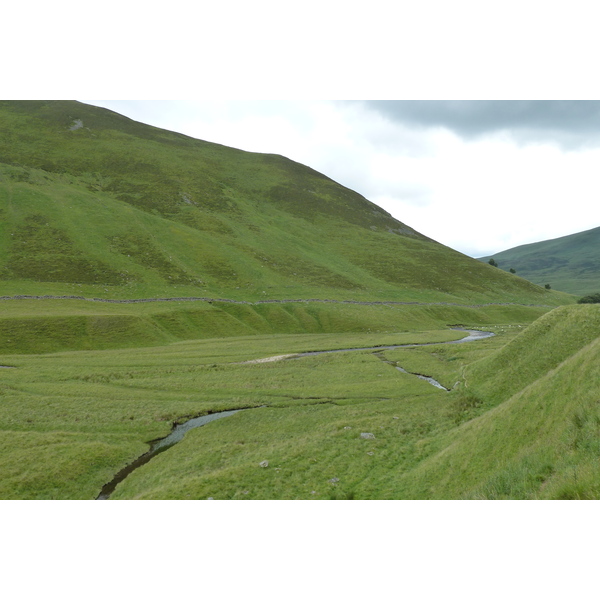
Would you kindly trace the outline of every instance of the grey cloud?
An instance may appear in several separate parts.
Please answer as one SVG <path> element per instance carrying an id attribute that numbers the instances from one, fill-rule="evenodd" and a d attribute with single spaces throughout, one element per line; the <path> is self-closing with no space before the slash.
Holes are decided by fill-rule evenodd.
<path id="1" fill-rule="evenodd" d="M 365 106 L 393 121 L 420 128 L 444 127 L 465 138 L 479 137 L 503 131 L 507 132 L 520 142 L 553 141 L 563 146 L 574 147 L 600 144 L 600 101 L 579 101 L 575 100 L 563 101 L 542 100 L 528 101 L 436 101 L 432 100 L 418 101 L 411 100 L 401 101 L 364 101 Z"/>

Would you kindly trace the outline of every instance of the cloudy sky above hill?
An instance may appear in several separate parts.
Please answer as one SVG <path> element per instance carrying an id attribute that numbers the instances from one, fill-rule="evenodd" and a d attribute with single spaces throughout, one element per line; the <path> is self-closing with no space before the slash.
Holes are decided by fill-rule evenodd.
<path id="1" fill-rule="evenodd" d="M 171 101 L 114 101 L 82 100 L 121 113 L 133 119 L 202 139 L 246 150 L 280 154 L 307 165 L 358 192 L 418 231 L 471 256 L 484 256 L 519 245 L 557 237 L 600 226 L 600 181 L 596 174 L 600 160 L 600 102 L 592 101 L 268 101 L 257 100 Z"/>

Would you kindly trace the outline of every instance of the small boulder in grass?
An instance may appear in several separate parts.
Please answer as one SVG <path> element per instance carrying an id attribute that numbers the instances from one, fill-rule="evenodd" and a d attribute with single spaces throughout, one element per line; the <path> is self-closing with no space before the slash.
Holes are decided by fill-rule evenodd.
<path id="1" fill-rule="evenodd" d="M 260 467 L 265 468 L 269 466 L 269 461 L 267 460 L 265 460 L 259 463 L 259 465 Z"/>
<path id="2" fill-rule="evenodd" d="M 360 435 L 361 439 L 375 439 L 375 437 L 373 433 L 361 433 Z"/>

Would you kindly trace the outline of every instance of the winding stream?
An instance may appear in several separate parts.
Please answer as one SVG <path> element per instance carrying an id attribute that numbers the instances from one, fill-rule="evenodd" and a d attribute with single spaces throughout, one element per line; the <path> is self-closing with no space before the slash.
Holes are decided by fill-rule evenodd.
<path id="1" fill-rule="evenodd" d="M 429 376 L 423 375 L 416 373 L 412 373 L 406 370 L 399 366 L 395 363 L 387 360 L 382 356 L 377 356 L 384 362 L 392 366 L 401 373 L 413 375 L 423 380 L 437 388 L 446 391 L 451 391 L 433 378 Z"/>
<path id="2" fill-rule="evenodd" d="M 153 442 L 149 450 L 117 473 L 113 479 L 103 486 L 96 500 L 104 500 L 109 498 L 119 484 L 136 469 L 147 463 L 156 455 L 170 448 L 182 439 L 187 431 L 204 425 L 212 421 L 229 416 L 246 409 L 242 408 L 214 413 L 194 418 L 175 426 L 169 435 Z M 494 333 L 460 328 L 451 328 L 455 330 L 467 332 L 469 335 L 459 340 L 440 342 L 434 342 L 418 344 L 409 344 L 363 348 L 355 348 L 308 352 L 289 355 L 281 355 L 272 359 L 279 359 L 290 360 L 314 355 L 365 350 L 379 351 L 442 344 L 452 344 L 463 343 L 487 338 L 495 335 Z M 382 356 L 377 357 L 402 372 L 414 375 L 443 390 L 450 391 L 432 378 L 427 376 L 409 372 L 403 369 L 393 362 L 387 360 Z M 270 359 L 260 359 L 256 361 L 248 361 L 247 364 L 254 362 L 268 362 Z"/>
<path id="3" fill-rule="evenodd" d="M 483 339 L 494 336 L 495 333 L 476 330 L 472 330 L 454 327 L 450 329 L 457 331 L 463 331 L 470 334 L 462 339 L 442 342 L 435 342 L 395 345 L 344 349 L 317 351 L 313 351 L 295 354 L 289 357 L 293 359 L 322 354 L 357 351 L 381 351 L 424 346 L 444 344 L 458 344 Z"/>
<path id="4" fill-rule="evenodd" d="M 109 483 L 105 484 L 96 499 L 101 500 L 108 499 L 115 489 L 117 485 L 121 482 L 132 472 L 148 462 L 155 456 L 161 452 L 166 450 L 174 445 L 182 439 L 187 431 L 204 425 L 212 421 L 229 416 L 244 409 L 237 409 L 215 413 L 193 418 L 181 424 L 175 426 L 173 430 L 169 435 L 154 442 L 149 450 L 117 473 Z"/>
<path id="5" fill-rule="evenodd" d="M 376 353 L 374 355 L 387 364 L 391 365 L 397 370 L 405 374 L 413 375 L 422 380 L 423 380 L 437 388 L 448 392 L 450 389 L 444 386 L 434 378 L 423 374 L 409 372 L 400 366 L 396 362 L 388 361 L 382 354 Z M 468 330 L 460 328 L 453 328 L 454 330 L 461 331 L 465 331 L 470 334 L 462 339 L 445 342 L 439 342 L 445 344 L 452 344 L 463 343 L 483 339 L 494 336 L 495 334 L 491 332 L 485 332 L 477 330 Z M 413 347 L 416 345 L 407 345 L 403 347 Z M 418 346 L 431 344 L 417 344 Z"/>

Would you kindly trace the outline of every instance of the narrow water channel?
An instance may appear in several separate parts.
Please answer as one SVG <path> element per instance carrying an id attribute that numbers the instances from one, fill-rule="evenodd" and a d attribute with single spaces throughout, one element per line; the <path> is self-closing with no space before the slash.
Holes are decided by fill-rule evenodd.
<path id="1" fill-rule="evenodd" d="M 244 409 L 239 409 L 215 413 L 193 418 L 181 424 L 175 426 L 173 430 L 169 435 L 154 442 L 149 451 L 139 457 L 116 474 L 114 478 L 108 483 L 104 485 L 100 493 L 96 499 L 101 500 L 108 499 L 115 489 L 117 485 L 136 469 L 147 463 L 155 456 L 161 452 L 166 450 L 174 445 L 182 439 L 187 431 L 205 425 L 210 422 L 219 419 L 232 415 Z"/>
<path id="2" fill-rule="evenodd" d="M 181 424 L 175 426 L 169 435 L 154 442 L 149 450 L 117 473 L 113 479 L 103 486 L 96 500 L 104 500 L 109 498 L 119 484 L 129 475 L 138 468 L 147 463 L 155 456 L 171 447 L 182 439 L 187 431 L 207 424 L 212 421 L 232 415 L 244 409 L 238 409 L 215 413 L 193 418 Z M 293 355 L 285 359 L 289 360 L 321 354 L 366 350 L 379 351 L 430 345 L 463 343 L 483 339 L 495 335 L 494 333 L 458 328 L 451 328 L 455 330 L 467 332 L 469 335 L 459 340 L 418 344 L 410 344 L 361 348 L 340 349 L 336 350 L 307 352 Z M 432 378 L 423 375 L 413 374 L 435 386 L 448 391 L 445 387 Z M 404 369 L 380 356 L 379 358 L 396 367 L 400 372 L 408 373 Z"/>
<path id="3" fill-rule="evenodd" d="M 412 373 L 399 366 L 397 362 L 387 360 L 383 354 L 377 352 L 373 354 L 385 363 L 390 365 L 400 372 L 406 374 L 413 375 L 422 380 L 423 380 L 437 388 L 448 392 L 450 390 L 444 386 L 434 378 L 429 376 L 417 373 Z M 460 328 L 453 328 L 454 330 L 461 331 L 465 331 L 470 334 L 462 339 L 445 342 L 439 342 L 442 344 L 455 344 L 473 341 L 487 338 L 495 335 L 494 333 L 475 330 L 468 330 Z M 415 345 L 396 346 L 396 348 L 404 347 L 404 348 L 428 345 L 432 344 L 417 344 Z M 392 349 L 390 348 L 382 348 L 385 349 Z"/>
<path id="4" fill-rule="evenodd" d="M 463 331 L 469 334 L 465 337 L 458 340 L 439 342 L 420 343 L 384 346 L 354 348 L 306 352 L 293 355 L 290 359 L 296 359 L 309 356 L 314 356 L 323 354 L 358 351 L 381 351 L 424 346 L 446 344 L 457 344 L 479 340 L 494 336 L 495 334 L 491 332 L 458 328 L 450 328 L 456 331 Z"/>
<path id="5" fill-rule="evenodd" d="M 437 388 L 446 391 L 451 391 L 433 378 L 428 376 L 415 373 L 411 373 L 396 364 L 392 363 L 388 361 L 384 361 L 392 365 L 400 372 L 407 374 L 413 375 L 427 382 Z"/>

